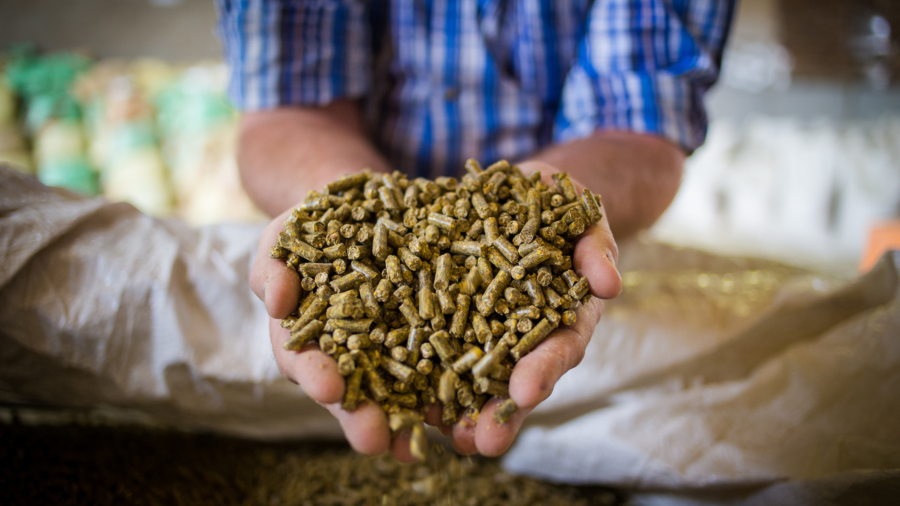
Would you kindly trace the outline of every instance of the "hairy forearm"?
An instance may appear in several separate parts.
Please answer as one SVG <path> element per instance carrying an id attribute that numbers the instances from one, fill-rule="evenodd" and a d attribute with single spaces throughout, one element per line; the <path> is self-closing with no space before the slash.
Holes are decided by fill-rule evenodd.
<path id="1" fill-rule="evenodd" d="M 240 127 L 238 161 L 243 186 L 258 207 L 272 217 L 301 201 L 310 190 L 319 189 L 343 174 L 354 173 L 366 168 L 381 172 L 389 170 L 387 163 L 366 138 L 359 113 L 354 103 L 348 100 L 341 100 L 320 108 L 286 107 L 268 111 L 246 113 L 242 118 Z"/>
<path id="2" fill-rule="evenodd" d="M 600 195 L 613 233 L 617 239 L 622 239 L 652 225 L 672 202 L 680 184 L 685 156 L 681 150 L 673 144 L 659 137 L 628 132 L 598 132 L 589 137 L 553 146 L 529 158 L 529 161 L 542 162 L 569 173 L 572 177 Z"/>

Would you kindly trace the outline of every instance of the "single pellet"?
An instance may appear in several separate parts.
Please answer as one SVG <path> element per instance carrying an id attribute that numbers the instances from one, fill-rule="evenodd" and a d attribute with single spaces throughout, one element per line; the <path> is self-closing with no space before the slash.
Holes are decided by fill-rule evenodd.
<path id="1" fill-rule="evenodd" d="M 362 302 L 357 299 L 356 301 L 335 305 L 331 305 L 326 312 L 326 317 L 329 319 L 339 319 L 343 318 L 360 319 L 365 315 L 364 308 Z"/>
<path id="2" fill-rule="evenodd" d="M 298 351 L 307 343 L 319 337 L 322 333 L 325 324 L 318 320 L 312 320 L 301 329 L 291 333 L 291 339 L 283 345 L 284 349 L 292 351 Z"/>
<path id="3" fill-rule="evenodd" d="M 567 310 L 562 313 L 562 319 L 561 317 L 562 324 L 567 325 L 573 325 L 577 320 L 577 316 L 575 312 L 571 310 Z"/>
<path id="4" fill-rule="evenodd" d="M 369 334 L 370 341 L 375 344 L 381 344 L 385 341 L 387 330 L 387 325 L 382 322 L 375 325 L 375 326 Z"/>
<path id="5" fill-rule="evenodd" d="M 442 361 L 449 364 L 455 361 L 457 354 L 453 349 L 448 340 L 450 335 L 445 331 L 436 331 L 428 337 L 428 341 L 432 346 L 435 352 Z"/>
<path id="6" fill-rule="evenodd" d="M 380 222 L 375 225 L 372 246 L 372 252 L 377 259 L 381 260 L 385 260 L 390 253 L 388 245 L 388 231 L 383 223 Z"/>
<path id="7" fill-rule="evenodd" d="M 339 357 L 338 362 L 338 372 L 343 376 L 348 376 L 352 374 L 356 369 L 355 362 L 350 354 L 344 354 Z M 349 383 L 348 386 L 349 389 Z"/>
<path id="8" fill-rule="evenodd" d="M 330 319 L 326 321 L 335 329 L 344 330 L 352 334 L 368 333 L 373 321 L 371 318 L 365 318 L 363 319 L 352 320 L 346 319 Z"/>
<path id="9" fill-rule="evenodd" d="M 429 332 L 425 329 L 421 327 L 411 328 L 407 343 L 407 348 L 409 353 L 408 362 L 413 363 L 418 362 L 420 355 L 420 349 L 422 344 L 426 342 L 426 339 Z"/>
<path id="10" fill-rule="evenodd" d="M 370 348 L 373 344 L 369 337 L 369 334 L 365 333 L 360 334 L 354 334 L 349 337 L 347 343 L 347 348 L 350 350 L 366 349 Z"/>
<path id="11" fill-rule="evenodd" d="M 438 257 L 436 267 L 433 287 L 438 291 L 447 289 L 450 283 L 450 274 L 452 262 L 451 257 L 449 253 L 446 253 Z"/>
<path id="12" fill-rule="evenodd" d="M 317 221 L 307 221 L 299 225 L 299 226 L 302 233 L 309 234 L 323 234 L 326 230 L 324 223 Z"/>
<path id="13" fill-rule="evenodd" d="M 460 293 L 457 297 L 456 302 L 457 309 L 452 318 L 449 330 L 450 335 L 457 338 L 462 337 L 465 331 L 466 324 L 468 320 L 471 298 L 464 294 Z"/>
<path id="14" fill-rule="evenodd" d="M 327 302 L 317 297 L 315 297 L 310 303 L 309 307 L 302 314 L 297 320 L 291 329 L 291 333 L 299 331 L 312 321 L 318 319 L 326 310 L 328 306 Z"/>
<path id="15" fill-rule="evenodd" d="M 347 378 L 344 396 L 342 403 L 342 408 L 348 411 L 352 411 L 356 409 L 358 402 L 360 398 L 362 378 L 364 374 L 364 369 L 354 367 L 352 371 Z M 354 362 L 349 354 L 341 355 L 341 359 L 347 357 L 352 365 Z M 340 358 L 339 360 L 339 371 L 340 369 Z"/>
<path id="16" fill-rule="evenodd" d="M 534 188 L 530 188 L 527 193 L 527 205 L 528 217 L 524 227 L 514 239 L 514 244 L 521 244 L 531 242 L 534 238 L 541 223 L 540 215 L 541 213 L 540 193 Z"/>
<path id="17" fill-rule="evenodd" d="M 416 371 L 408 366 L 389 357 L 382 357 L 381 362 L 381 368 L 402 382 L 407 383 L 411 383 L 416 374 Z"/>
<path id="18" fill-rule="evenodd" d="M 479 191 L 475 191 L 471 197 L 471 201 L 474 208 L 479 217 L 483 220 L 491 216 L 491 211 L 486 199 L 483 193 Z"/>
<path id="19" fill-rule="evenodd" d="M 332 331 L 334 340 L 337 345 L 341 346 L 345 345 L 350 335 L 348 331 L 340 329 L 336 329 Z"/>
<path id="20" fill-rule="evenodd" d="M 455 231 L 455 221 L 452 217 L 433 212 L 428 214 L 427 220 L 429 224 L 433 225 L 449 234 Z"/>
<path id="21" fill-rule="evenodd" d="M 354 271 L 335 279 L 330 282 L 329 285 L 335 292 L 341 292 L 356 288 L 367 280 L 366 276 L 360 272 Z"/>
<path id="22" fill-rule="evenodd" d="M 510 351 L 510 356 L 517 361 L 545 339 L 552 329 L 552 325 L 545 319 L 542 319 L 531 331 L 524 335 Z"/>
<path id="23" fill-rule="evenodd" d="M 367 280 L 374 280 L 379 277 L 380 273 L 375 269 L 363 262 L 354 259 L 351 263 L 351 269 L 364 275 Z"/>
<path id="24" fill-rule="evenodd" d="M 470 369 L 483 357 L 484 353 L 481 349 L 476 346 L 474 346 L 460 357 L 452 364 L 452 368 L 458 375 L 466 372 Z"/>
<path id="25" fill-rule="evenodd" d="M 511 242 L 503 236 L 499 236 L 493 241 L 493 245 L 510 263 L 515 264 L 520 261 L 518 252 Z"/>
<path id="26" fill-rule="evenodd" d="M 602 217 L 600 210 L 600 207 L 595 197 L 589 189 L 585 188 L 582 194 L 582 203 L 584 207 L 584 213 L 588 216 L 591 223 L 596 223 L 600 221 Z"/>
<path id="27" fill-rule="evenodd" d="M 385 278 L 395 285 L 403 284 L 403 278 L 401 268 L 400 259 L 394 255 L 388 255 L 385 260 Z"/>
<path id="28" fill-rule="evenodd" d="M 385 347 L 392 348 L 406 342 L 408 338 L 411 328 L 407 325 L 393 330 L 387 333 L 384 343 Z"/>
<path id="29" fill-rule="evenodd" d="M 472 323 L 478 343 L 484 344 L 492 335 L 491 329 L 483 315 L 478 312 L 474 312 L 472 315 Z"/>
<path id="30" fill-rule="evenodd" d="M 427 262 L 431 260 L 434 254 L 426 243 L 416 238 L 413 238 L 408 241 L 407 246 L 410 251 L 416 256 L 422 260 Z"/>
<path id="31" fill-rule="evenodd" d="M 409 355 L 409 350 L 402 346 L 396 346 L 391 348 L 390 355 L 393 359 L 399 362 L 406 362 Z"/>
<path id="32" fill-rule="evenodd" d="M 507 399 L 500 403 L 494 413 L 494 418 L 495 422 L 501 425 L 507 423 L 513 415 L 517 412 L 518 408 L 517 404 L 511 399 Z"/>
<path id="33" fill-rule="evenodd" d="M 377 320 L 381 318 L 382 311 L 376 299 L 375 292 L 370 283 L 366 282 L 361 284 L 359 288 L 359 294 L 362 301 L 364 311 L 366 316 L 374 320 Z"/>
<path id="34" fill-rule="evenodd" d="M 438 398 L 443 404 L 445 410 L 456 401 L 456 384 L 459 379 L 458 374 L 453 369 L 447 368 L 441 373 L 438 389 Z"/>
<path id="35" fill-rule="evenodd" d="M 507 343 L 502 340 L 488 352 L 484 354 L 472 368 L 472 373 L 475 378 L 487 377 L 500 362 L 508 355 L 509 347 Z"/>
<path id="36" fill-rule="evenodd" d="M 419 282 L 418 301 L 419 317 L 425 320 L 430 320 L 435 317 L 436 313 L 432 289 L 433 284 L 430 271 L 426 269 L 422 269 L 418 272 Z"/>
<path id="37" fill-rule="evenodd" d="M 455 403 L 449 403 L 451 404 L 444 403 L 442 409 L 442 423 L 446 425 L 450 425 L 454 424 L 458 421 L 459 415 Z"/>
<path id="38" fill-rule="evenodd" d="M 521 334 L 525 334 L 533 329 L 533 324 L 532 320 L 528 319 L 518 319 L 516 325 L 516 331 Z"/>
<path id="39" fill-rule="evenodd" d="M 370 172 L 362 172 L 342 177 L 336 181 L 330 183 L 325 186 L 325 194 L 335 194 L 362 185 L 368 181 L 370 176 Z"/>
<path id="40" fill-rule="evenodd" d="M 535 306 L 524 306 L 526 307 L 521 307 L 514 310 L 510 311 L 508 317 L 514 319 L 536 319 L 540 317 L 541 313 L 539 309 Z"/>
<path id="41" fill-rule="evenodd" d="M 456 396 L 457 394 L 457 402 L 463 407 L 469 407 L 473 405 L 475 401 L 475 395 L 473 391 L 472 385 L 467 382 L 458 382 Z"/>
<path id="42" fill-rule="evenodd" d="M 464 280 L 459 283 L 460 292 L 470 296 L 474 295 L 480 286 L 481 282 L 480 272 L 477 267 L 477 263 L 471 267 Z"/>
<path id="43" fill-rule="evenodd" d="M 322 334 L 319 338 L 319 346 L 321 351 L 329 355 L 334 355 L 337 346 L 330 334 Z"/>
<path id="44" fill-rule="evenodd" d="M 582 277 L 569 289 L 568 294 L 574 299 L 579 300 L 587 294 L 589 287 L 588 281 L 586 277 Z"/>
<path id="45" fill-rule="evenodd" d="M 385 209 L 390 212 L 399 213 L 401 207 L 397 199 L 391 189 L 386 186 L 382 186 L 378 188 L 378 197 L 381 201 Z"/>
<path id="46" fill-rule="evenodd" d="M 477 257 L 486 254 L 486 246 L 482 243 L 477 241 L 463 240 L 451 242 L 450 251 L 453 254 L 471 256 Z"/>
<path id="47" fill-rule="evenodd" d="M 425 461 L 427 457 L 427 450 L 428 446 L 426 432 L 423 424 L 420 422 L 412 426 L 410 444 L 410 453 L 417 461 Z"/>
<path id="48" fill-rule="evenodd" d="M 495 380 L 485 377 L 475 378 L 473 389 L 476 394 L 487 394 L 502 398 L 509 398 L 509 387 L 508 383 Z"/>
<path id="49" fill-rule="evenodd" d="M 400 259 L 409 269 L 413 271 L 417 271 L 422 265 L 422 260 L 411 252 L 408 248 L 404 247 L 400 247 L 397 252 Z"/>
<path id="50" fill-rule="evenodd" d="M 553 287 L 549 286 L 543 287 L 545 298 L 547 303 L 551 308 L 556 309 L 560 307 L 564 302 L 564 300 Z"/>
<path id="51" fill-rule="evenodd" d="M 427 359 L 423 358 L 417 362 L 416 367 L 416 371 L 425 376 L 427 376 L 432 371 L 434 366 L 433 362 Z"/>
<path id="52" fill-rule="evenodd" d="M 479 312 L 484 316 L 489 316 L 491 311 L 499 298 L 511 280 L 511 275 L 504 271 L 499 271 L 492 281 L 487 287 L 481 297 L 484 310 Z"/>
<path id="53" fill-rule="evenodd" d="M 279 232 L 277 245 L 290 251 L 310 262 L 317 262 L 324 254 L 322 251 L 284 232 Z"/>
<path id="54" fill-rule="evenodd" d="M 564 282 L 565 282 L 567 286 L 567 290 L 575 285 L 580 279 L 578 275 L 572 270 L 568 270 L 562 273 L 562 278 Z"/>
<path id="55" fill-rule="evenodd" d="M 493 278 L 493 273 L 490 262 L 484 257 L 478 257 L 476 264 L 478 268 L 481 279 L 482 285 L 486 286 L 492 282 Z"/>
<path id="56" fill-rule="evenodd" d="M 544 307 L 542 311 L 543 315 L 550 323 L 553 327 L 557 327 L 561 322 L 562 318 L 559 312 L 554 309 L 550 307 Z"/>

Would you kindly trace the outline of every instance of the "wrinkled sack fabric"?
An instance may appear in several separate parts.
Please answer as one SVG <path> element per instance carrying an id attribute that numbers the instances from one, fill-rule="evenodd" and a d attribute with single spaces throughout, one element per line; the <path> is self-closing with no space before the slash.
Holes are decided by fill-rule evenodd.
<path id="1" fill-rule="evenodd" d="M 622 246 L 623 295 L 609 302 L 582 363 L 560 381 L 550 398 L 535 411 L 503 464 L 511 470 L 576 483 L 601 483 L 641 489 L 760 483 L 783 479 L 813 479 L 858 469 L 900 468 L 900 395 L 900 318 L 898 270 L 900 253 L 887 254 L 872 272 L 857 279 L 825 275 L 762 260 L 717 256 L 655 243 L 633 243 Z M 326 412 L 278 374 L 270 348 L 264 307 L 250 292 L 247 280 L 261 226 L 218 225 L 192 229 L 177 221 L 151 219 L 128 205 L 85 199 L 40 185 L 37 181 L 0 166 L 0 402 L 8 404 L 117 410 L 150 423 L 263 438 L 341 436 L 339 427 Z"/>

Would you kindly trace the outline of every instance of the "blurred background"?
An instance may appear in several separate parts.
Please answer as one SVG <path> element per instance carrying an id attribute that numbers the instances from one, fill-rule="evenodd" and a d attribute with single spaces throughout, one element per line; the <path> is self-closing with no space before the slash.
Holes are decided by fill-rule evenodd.
<path id="1" fill-rule="evenodd" d="M 674 204 L 649 234 L 658 240 L 723 253 L 765 257 L 826 270 L 849 270 L 865 264 L 874 229 L 889 234 L 900 207 L 900 3 L 888 0 L 742 0 L 734 23 L 718 86 L 707 97 L 711 122 L 707 143 L 689 159 L 684 184 Z M 212 0 L 6 0 L 0 4 L 0 67 L 0 159 L 37 176 L 46 184 L 66 187 L 81 193 L 127 201 L 153 216 L 175 216 L 197 226 L 222 221 L 253 221 L 265 219 L 241 191 L 235 161 L 235 131 L 237 116 L 224 95 L 227 76 L 214 32 L 215 12 Z"/>

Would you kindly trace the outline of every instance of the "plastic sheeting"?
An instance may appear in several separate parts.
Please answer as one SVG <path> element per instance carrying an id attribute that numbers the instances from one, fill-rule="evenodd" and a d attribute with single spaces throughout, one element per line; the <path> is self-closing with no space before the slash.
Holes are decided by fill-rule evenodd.
<path id="1" fill-rule="evenodd" d="M 856 280 L 823 275 L 766 261 L 718 256 L 651 243 L 622 245 L 623 296 L 609 303 L 582 364 L 561 379 L 552 396 L 535 411 L 504 463 L 509 469 L 566 481 L 646 488 L 721 485 L 822 477 L 847 470 L 900 467 L 900 395 L 900 315 L 897 268 L 900 254 L 887 255 L 872 273 Z M 249 291 L 247 278 L 261 226 L 223 225 L 192 229 L 178 222 L 150 219 L 127 205 L 85 199 L 50 189 L 10 169 L 0 171 L 0 403 L 114 410 L 150 423 L 258 437 L 339 436 L 339 428 L 329 415 L 279 375 L 271 354 L 263 305 Z"/>

